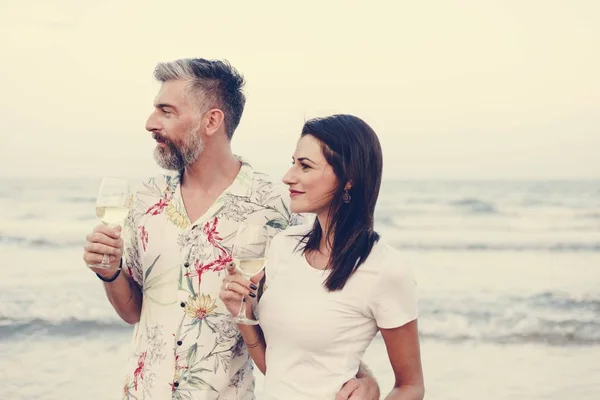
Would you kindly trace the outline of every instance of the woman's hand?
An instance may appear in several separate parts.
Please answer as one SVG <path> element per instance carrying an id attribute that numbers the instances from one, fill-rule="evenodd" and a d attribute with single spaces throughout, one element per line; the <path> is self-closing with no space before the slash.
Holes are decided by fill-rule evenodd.
<path id="1" fill-rule="evenodd" d="M 226 268 L 227 273 L 223 279 L 223 281 L 219 295 L 229 312 L 233 315 L 238 315 L 241 308 L 242 296 L 249 296 L 251 300 L 256 300 L 256 292 L 258 287 L 258 283 L 262 278 L 264 271 L 256 275 L 250 280 L 247 279 L 236 270 L 234 263 L 229 263 Z M 248 318 L 252 316 L 252 307 L 247 306 L 246 309 Z M 246 298 L 247 303 L 254 303 L 253 301 L 247 302 L 248 298 Z"/>

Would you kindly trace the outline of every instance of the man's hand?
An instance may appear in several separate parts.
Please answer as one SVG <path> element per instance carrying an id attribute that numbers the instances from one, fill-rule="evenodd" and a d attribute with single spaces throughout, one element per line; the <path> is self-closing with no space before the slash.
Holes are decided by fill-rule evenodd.
<path id="1" fill-rule="evenodd" d="M 84 246 L 84 253 L 83 258 L 85 262 L 91 270 L 104 277 L 109 277 L 114 275 L 119 266 L 123 250 L 123 240 L 121 237 L 121 227 L 112 228 L 104 225 L 98 225 L 86 238 L 86 242 Z M 102 263 L 102 259 L 106 255 L 111 266 L 110 269 L 99 268 L 93 267 Z"/>
<path id="2" fill-rule="evenodd" d="M 360 378 L 354 378 L 345 383 L 341 390 L 336 394 L 335 400 L 380 400 L 380 392 L 378 384 L 372 376 L 367 376 Z"/>

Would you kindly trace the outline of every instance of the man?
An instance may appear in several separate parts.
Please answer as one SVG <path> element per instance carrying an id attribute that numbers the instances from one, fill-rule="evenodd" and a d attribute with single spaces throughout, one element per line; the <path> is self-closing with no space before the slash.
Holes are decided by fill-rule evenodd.
<path id="1" fill-rule="evenodd" d="M 240 222 L 245 221 L 264 223 L 272 228 L 273 234 L 294 222 L 287 206 L 288 198 L 279 184 L 253 169 L 247 162 L 231 153 L 230 141 L 240 121 L 245 104 L 244 81 L 240 74 L 226 62 L 201 59 L 183 59 L 156 65 L 155 76 L 162 84 L 145 127 L 157 143 L 154 155 L 160 167 L 175 173 L 148 179 L 134 195 L 132 206 L 123 229 L 98 226 L 86 239 L 84 261 L 104 283 L 107 297 L 121 318 L 131 324 L 136 324 L 123 395 L 124 399 L 253 399 L 254 383 L 251 360 L 235 324 L 227 318 L 227 312 L 218 295 L 225 267 L 231 260 L 231 246 Z M 373 379 L 362 372 L 340 391 L 339 398 L 378 398 L 378 388 Z M 111 269 L 98 268 L 104 256 L 109 258 Z"/>

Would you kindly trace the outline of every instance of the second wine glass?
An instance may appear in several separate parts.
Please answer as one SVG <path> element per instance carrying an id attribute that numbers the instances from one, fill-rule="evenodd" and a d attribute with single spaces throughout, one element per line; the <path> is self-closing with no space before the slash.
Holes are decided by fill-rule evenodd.
<path id="1" fill-rule="evenodd" d="M 238 231 L 233 246 L 232 257 L 236 268 L 243 276 L 249 280 L 260 272 L 265 268 L 267 261 L 267 251 L 270 239 L 268 228 L 264 225 L 248 223 L 242 223 Z M 245 307 L 246 302 L 243 296 L 240 311 L 237 316 L 232 316 L 234 321 L 239 324 L 252 325 L 258 324 L 258 321 L 247 317 Z"/>

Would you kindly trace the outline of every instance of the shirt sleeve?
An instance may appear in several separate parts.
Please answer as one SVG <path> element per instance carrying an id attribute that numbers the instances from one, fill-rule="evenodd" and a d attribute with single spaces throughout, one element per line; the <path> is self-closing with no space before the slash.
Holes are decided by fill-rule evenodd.
<path id="1" fill-rule="evenodd" d="M 381 260 L 386 264 L 375 286 L 368 302 L 368 312 L 375 320 L 379 328 L 388 329 L 399 327 L 404 325 L 418 318 L 418 309 L 417 286 L 414 273 L 411 267 L 403 264 L 399 265 L 398 256 L 394 259 Z"/>
<path id="2" fill-rule="evenodd" d="M 122 236 L 124 241 L 123 264 L 123 269 L 138 286 L 143 287 L 143 270 L 141 262 L 139 249 L 140 241 L 147 241 L 147 234 L 143 225 L 138 227 L 136 215 L 137 214 L 136 207 L 137 203 L 135 194 L 131 202 L 132 204 L 129 212 L 122 229 Z"/>

